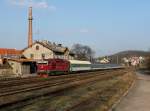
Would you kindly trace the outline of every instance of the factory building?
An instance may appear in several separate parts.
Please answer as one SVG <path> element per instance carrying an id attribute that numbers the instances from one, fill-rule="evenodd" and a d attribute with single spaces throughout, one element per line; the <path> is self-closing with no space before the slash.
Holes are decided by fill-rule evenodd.
<path id="1" fill-rule="evenodd" d="M 49 41 L 44 40 L 42 41 L 35 41 L 31 46 L 24 49 L 23 49 L 22 53 L 24 57 L 28 59 L 39 60 L 45 59 L 56 58 L 65 59 L 69 60 L 70 59 L 74 59 L 74 54 L 70 52 L 68 48 L 61 45 L 62 44 L 57 44 L 49 42 Z"/>

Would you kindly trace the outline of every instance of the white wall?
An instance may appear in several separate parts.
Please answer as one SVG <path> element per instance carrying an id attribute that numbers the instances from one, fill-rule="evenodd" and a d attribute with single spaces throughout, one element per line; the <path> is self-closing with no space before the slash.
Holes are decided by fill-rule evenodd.
<path id="1" fill-rule="evenodd" d="M 40 44 L 37 43 L 35 44 L 31 47 L 25 50 L 24 50 L 23 54 L 26 58 L 31 59 L 31 54 L 32 54 L 35 56 L 32 58 L 37 60 L 38 59 L 42 59 L 42 54 L 45 54 L 45 59 L 53 58 L 53 54 L 54 56 L 53 52 L 54 51 L 52 51 L 47 48 L 46 48 Z M 38 45 L 39 46 L 39 50 L 36 50 L 36 46 Z"/>
<path id="2" fill-rule="evenodd" d="M 21 63 L 13 61 L 8 61 L 12 68 L 13 74 L 16 74 L 14 75 L 18 76 L 22 75 L 21 67 Z"/>

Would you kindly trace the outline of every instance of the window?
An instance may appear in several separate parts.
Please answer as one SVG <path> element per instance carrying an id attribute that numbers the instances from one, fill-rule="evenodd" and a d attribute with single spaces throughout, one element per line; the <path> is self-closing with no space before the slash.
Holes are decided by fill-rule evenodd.
<path id="1" fill-rule="evenodd" d="M 45 60 L 45 54 L 44 53 L 41 55 L 43 60 L 44 58 Z"/>
<path id="2" fill-rule="evenodd" d="M 34 58 L 34 54 L 30 54 L 30 58 L 33 59 Z"/>
<path id="3" fill-rule="evenodd" d="M 39 50 L 39 46 L 37 44 L 36 49 L 37 50 Z"/>

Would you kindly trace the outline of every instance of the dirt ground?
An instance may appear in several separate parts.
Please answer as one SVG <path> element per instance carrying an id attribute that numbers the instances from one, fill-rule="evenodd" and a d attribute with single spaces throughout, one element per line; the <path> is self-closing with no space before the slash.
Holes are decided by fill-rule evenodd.
<path id="1" fill-rule="evenodd" d="M 145 75 L 141 73 L 137 73 L 137 80 L 135 85 L 128 95 L 124 98 L 118 106 L 112 111 L 150 111 L 150 75 Z"/>
<path id="2" fill-rule="evenodd" d="M 108 109 L 120 96 L 124 92 L 128 89 L 129 85 L 132 81 L 132 73 L 126 73 L 126 74 L 115 77 L 98 81 L 93 81 L 95 82 L 88 83 L 85 85 L 74 89 L 69 91 L 64 91 L 60 96 L 48 97 L 44 97 L 40 99 L 34 103 L 21 108 L 14 111 L 71 111 L 108 111 Z"/>

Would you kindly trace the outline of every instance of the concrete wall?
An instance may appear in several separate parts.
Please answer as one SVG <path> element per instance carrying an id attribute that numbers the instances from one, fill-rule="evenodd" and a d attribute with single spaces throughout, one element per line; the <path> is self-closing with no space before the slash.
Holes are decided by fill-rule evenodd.
<path id="1" fill-rule="evenodd" d="M 0 69 L 0 77 L 3 76 L 4 77 L 8 77 L 15 76 L 13 73 L 12 69 Z"/>
<path id="2" fill-rule="evenodd" d="M 14 73 L 17 77 L 18 76 L 22 75 L 21 68 L 21 63 L 13 61 L 8 61 L 12 68 L 13 75 Z"/>

